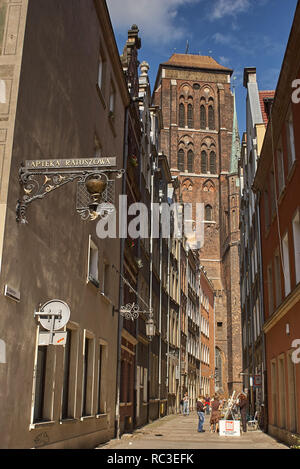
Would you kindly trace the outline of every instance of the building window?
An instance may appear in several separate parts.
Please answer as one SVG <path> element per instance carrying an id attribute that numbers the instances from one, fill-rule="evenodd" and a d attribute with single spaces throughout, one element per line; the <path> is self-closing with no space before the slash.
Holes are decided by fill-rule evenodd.
<path id="1" fill-rule="evenodd" d="M 36 369 L 35 393 L 34 416 L 34 422 L 38 422 L 48 420 L 45 415 L 45 406 L 46 380 L 47 353 L 48 349 L 46 346 L 39 346 L 38 351 Z"/>
<path id="2" fill-rule="evenodd" d="M 178 170 L 182 172 L 184 171 L 184 150 L 182 149 L 181 148 L 178 152 Z"/>
<path id="3" fill-rule="evenodd" d="M 98 349 L 98 358 L 97 366 L 98 372 L 97 393 L 97 413 L 98 415 L 103 414 L 106 412 L 106 407 L 104 391 L 104 372 L 105 354 L 106 348 L 103 344 L 99 344 Z"/>
<path id="4" fill-rule="evenodd" d="M 115 112 L 116 96 L 115 88 L 113 83 L 111 82 L 109 98 L 109 112 L 111 116 L 113 116 Z"/>
<path id="5" fill-rule="evenodd" d="M 288 234 L 286 234 L 282 241 L 283 257 L 284 270 L 285 288 L 285 296 L 288 296 L 291 291 L 291 283 L 290 272 L 289 251 L 289 245 Z"/>
<path id="6" fill-rule="evenodd" d="M 278 408 L 277 410 L 278 403 L 277 398 L 278 394 L 277 387 L 277 371 L 276 360 L 275 360 L 271 362 L 271 385 L 272 405 L 272 422 L 274 426 L 277 426 L 278 418 Z"/>
<path id="7" fill-rule="evenodd" d="M 282 428 L 286 428 L 286 397 L 287 399 L 286 392 L 286 388 L 285 367 L 285 357 L 283 356 L 279 357 L 278 364 L 278 370 L 279 392 L 279 405 L 280 423 L 280 427 Z"/>
<path id="8" fill-rule="evenodd" d="M 216 162 L 216 154 L 213 150 L 210 154 L 210 172 L 211 174 L 215 174 L 217 173 Z"/>
<path id="9" fill-rule="evenodd" d="M 103 91 L 105 78 L 105 61 L 104 57 L 102 53 L 101 52 L 99 56 L 98 73 L 98 79 L 97 83 L 100 90 Z"/>
<path id="10" fill-rule="evenodd" d="M 98 288 L 99 288 L 99 274 L 98 267 L 99 253 L 98 248 L 92 240 L 90 235 L 89 240 L 89 246 L 88 267 L 88 281 L 92 283 Z"/>
<path id="11" fill-rule="evenodd" d="M 284 168 L 283 157 L 282 144 L 281 141 L 278 149 L 277 152 L 277 163 L 278 179 L 278 183 L 279 195 L 280 195 L 285 185 L 285 179 Z"/>
<path id="12" fill-rule="evenodd" d="M 84 340 L 83 368 L 82 383 L 82 417 L 88 416 L 92 415 L 93 388 L 93 364 L 94 360 L 93 339 L 89 337 L 88 338 L 85 333 Z"/>
<path id="13" fill-rule="evenodd" d="M 292 433 L 296 433 L 298 425 L 297 410 L 297 397 L 296 374 L 296 366 L 292 360 L 292 355 L 291 353 L 287 355 L 288 365 L 288 390 L 289 400 L 288 398 L 289 404 L 289 417 L 290 415 L 289 424 L 289 429 Z"/>
<path id="14" fill-rule="evenodd" d="M 104 263 L 103 266 L 103 274 L 102 289 L 102 293 L 107 297 L 109 297 L 109 282 L 110 274 L 109 276 L 110 270 L 110 266 L 108 263 Z"/>
<path id="15" fill-rule="evenodd" d="M 215 130 L 215 116 L 214 109 L 212 105 L 211 104 L 208 108 L 208 120 L 209 130 Z"/>
<path id="16" fill-rule="evenodd" d="M 207 172 L 207 155 L 206 151 L 202 151 L 201 156 L 201 170 L 202 174 L 206 174 Z"/>
<path id="17" fill-rule="evenodd" d="M 184 126 L 185 128 L 185 107 L 183 103 L 180 103 L 179 108 L 179 127 L 183 128 Z"/>
<path id="18" fill-rule="evenodd" d="M 298 212 L 293 221 L 293 228 L 294 248 L 295 269 L 296 277 L 296 283 L 297 285 L 300 281 L 300 222 L 299 209 Z"/>
<path id="19" fill-rule="evenodd" d="M 202 104 L 200 107 L 200 127 L 202 130 L 206 130 L 207 125 L 206 118 L 206 110 L 205 105 Z"/>
<path id="20" fill-rule="evenodd" d="M 188 128 L 193 129 L 194 125 L 193 112 L 193 106 L 192 104 L 188 104 Z"/>
<path id="21" fill-rule="evenodd" d="M 292 167 L 294 162 L 295 162 L 296 157 L 295 153 L 294 134 L 293 117 L 291 107 L 289 110 L 287 119 L 286 124 L 287 143 L 288 153 L 288 173 Z"/>
<path id="22" fill-rule="evenodd" d="M 282 296 L 281 281 L 281 277 L 280 260 L 279 253 L 278 251 L 275 255 L 275 277 L 276 297 L 276 307 L 278 308 L 282 301 Z"/>
<path id="23" fill-rule="evenodd" d="M 63 380 L 63 384 L 62 407 L 62 413 L 61 415 L 62 419 L 67 419 L 72 417 L 69 412 L 69 403 L 70 381 L 70 377 L 71 355 L 71 347 L 72 335 L 72 331 L 67 330 L 67 339 L 66 344 L 64 350 L 64 359 Z"/>
<path id="24" fill-rule="evenodd" d="M 275 185 L 274 172 L 272 168 L 270 175 L 270 190 L 271 208 L 271 217 L 273 218 L 276 212 L 276 198 Z"/>
<path id="25" fill-rule="evenodd" d="M 208 221 L 212 221 L 212 207 L 210 205 L 206 205 L 205 210 L 205 220 Z"/>
<path id="26" fill-rule="evenodd" d="M 268 191 L 265 191 L 264 194 L 264 205 L 265 223 L 265 229 L 266 233 L 267 233 L 270 227 L 270 213 L 269 200 L 269 196 Z"/>
<path id="27" fill-rule="evenodd" d="M 194 154 L 192 150 L 190 150 L 188 151 L 187 160 L 188 172 L 191 173 L 195 172 L 194 171 Z"/>
<path id="28" fill-rule="evenodd" d="M 269 310 L 269 315 L 273 314 L 274 308 L 273 287 L 273 279 L 272 264 L 270 264 L 267 269 L 267 280 L 268 292 Z"/>

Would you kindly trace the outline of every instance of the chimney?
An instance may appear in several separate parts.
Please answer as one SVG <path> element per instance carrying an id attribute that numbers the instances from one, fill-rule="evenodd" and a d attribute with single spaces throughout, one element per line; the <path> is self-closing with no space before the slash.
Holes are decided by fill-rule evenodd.
<path id="1" fill-rule="evenodd" d="M 249 83 L 255 83 L 257 82 L 256 71 L 256 67 L 248 67 L 244 69 L 244 82 L 243 84 L 246 89 L 248 84 Z"/>

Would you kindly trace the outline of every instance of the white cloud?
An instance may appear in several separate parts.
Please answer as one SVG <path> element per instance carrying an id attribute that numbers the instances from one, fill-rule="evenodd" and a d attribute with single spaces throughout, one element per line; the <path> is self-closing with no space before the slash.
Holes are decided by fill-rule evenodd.
<path id="1" fill-rule="evenodd" d="M 235 16 L 241 13 L 248 11 L 251 7 L 255 8 L 266 5 L 269 0 L 216 0 L 210 18 L 214 20 L 220 19 L 226 16 Z"/>
<path id="2" fill-rule="evenodd" d="M 187 34 L 182 22 L 178 21 L 178 11 L 179 7 L 194 3 L 198 3 L 203 0 L 107 0 L 109 10 L 114 28 L 119 32 L 126 32 L 133 24 L 137 24 L 141 32 L 141 37 L 150 40 L 154 43 L 168 43 L 181 38 Z"/>
<path id="3" fill-rule="evenodd" d="M 213 9 L 211 19 L 219 19 L 229 15 L 234 16 L 240 13 L 247 11 L 250 6 L 250 0 L 217 0 L 217 1 Z"/>

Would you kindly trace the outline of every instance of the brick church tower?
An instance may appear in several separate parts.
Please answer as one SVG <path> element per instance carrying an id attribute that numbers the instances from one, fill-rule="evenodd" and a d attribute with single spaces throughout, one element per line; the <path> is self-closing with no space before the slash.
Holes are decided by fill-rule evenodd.
<path id="1" fill-rule="evenodd" d="M 235 98 L 231 90 L 231 80 L 232 70 L 219 64 L 211 57 L 187 54 L 173 54 L 169 61 L 160 65 L 154 91 L 154 104 L 161 107 L 163 116 L 163 126 L 160 139 L 160 151 L 167 155 L 169 160 L 172 176 L 180 181 L 180 189 L 182 201 L 188 203 L 203 203 L 205 216 L 205 235 L 204 246 L 199 252 L 200 260 L 214 286 L 215 300 L 216 390 L 227 395 L 242 389 L 242 378 L 239 374 L 242 370 L 242 352 L 239 263 L 239 193 L 238 162 L 240 150 L 240 142 L 235 107 Z"/>

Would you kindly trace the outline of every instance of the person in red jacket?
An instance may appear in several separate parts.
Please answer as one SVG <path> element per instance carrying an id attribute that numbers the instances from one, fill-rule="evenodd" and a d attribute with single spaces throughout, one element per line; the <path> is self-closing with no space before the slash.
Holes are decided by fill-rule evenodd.
<path id="1" fill-rule="evenodd" d="M 197 413 L 199 418 L 198 427 L 198 432 L 203 433 L 201 432 L 205 432 L 205 430 L 203 430 L 203 426 L 205 418 L 205 401 L 203 397 L 201 396 L 199 396 L 197 402 Z"/>

